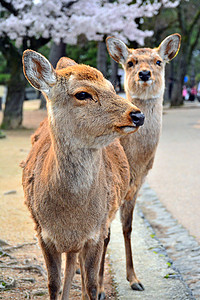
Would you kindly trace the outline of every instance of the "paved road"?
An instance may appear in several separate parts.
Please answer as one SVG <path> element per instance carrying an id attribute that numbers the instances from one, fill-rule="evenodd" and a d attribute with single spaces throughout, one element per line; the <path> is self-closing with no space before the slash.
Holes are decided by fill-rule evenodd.
<path id="1" fill-rule="evenodd" d="M 139 198 L 137 202 L 134 219 L 132 244 L 134 255 L 134 260 L 137 274 L 145 286 L 145 292 L 131 291 L 125 280 L 125 260 L 121 230 L 121 226 L 118 220 L 114 220 L 111 228 L 110 257 L 112 262 L 113 274 L 116 285 L 119 295 L 119 299 L 150 299 L 155 300 L 166 299 L 200 299 L 200 244 L 200 234 L 199 230 L 200 220 L 200 211 L 199 207 L 200 195 L 200 186 L 199 182 L 200 162 L 199 154 L 200 150 L 200 105 L 196 103 L 192 105 L 188 103 L 184 108 L 172 109 L 164 109 L 163 124 L 163 131 L 156 157 L 154 166 L 147 178 L 147 182 L 142 187 Z M 175 271 L 168 270 L 170 275 L 170 281 L 165 281 L 166 276 L 163 276 L 163 272 L 166 272 L 166 266 L 171 266 Z M 157 239 L 159 239 L 157 246 L 153 244 Z M 190 292 L 184 285 L 184 283 L 189 286 Z M 163 256 L 163 261 L 159 260 Z M 176 276 L 180 273 L 180 278 Z M 166 263 L 166 260 L 171 263 Z"/>
<path id="2" fill-rule="evenodd" d="M 172 109 L 165 109 L 163 117 L 163 129 L 161 139 L 157 151 L 154 166 L 147 178 L 151 188 L 154 189 L 160 200 L 178 222 L 188 229 L 191 235 L 195 236 L 198 242 L 200 243 L 200 107 L 197 103 L 195 108 L 188 106 L 184 108 Z"/>
<path id="3" fill-rule="evenodd" d="M 119 216 L 113 221 L 111 228 L 111 239 L 108 251 L 112 263 L 111 265 L 114 282 L 118 296 L 117 297 L 118 300 L 178 300 L 194 300 L 200 298 L 194 298 L 191 292 L 186 285 L 177 269 L 174 269 L 171 259 L 168 257 L 166 252 L 160 242 L 156 237 L 152 228 L 144 217 L 140 210 L 139 211 L 137 205 L 134 214 L 134 219 L 133 226 L 134 230 L 133 234 L 132 243 L 134 258 L 134 264 L 137 275 L 145 287 L 145 291 L 133 291 L 126 280 L 125 263 L 125 254 L 123 238 Z M 145 190 L 148 195 L 148 199 L 152 198 L 151 191 L 148 187 Z"/>

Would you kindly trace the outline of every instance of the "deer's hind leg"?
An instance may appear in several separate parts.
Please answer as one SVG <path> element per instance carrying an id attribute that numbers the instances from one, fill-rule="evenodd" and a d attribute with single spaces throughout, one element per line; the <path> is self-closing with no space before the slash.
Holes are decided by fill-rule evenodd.
<path id="1" fill-rule="evenodd" d="M 122 223 L 124 240 L 125 244 L 126 264 L 126 268 L 127 280 L 129 281 L 130 285 L 133 290 L 143 291 L 144 289 L 143 285 L 142 284 L 138 279 L 135 272 L 134 267 L 132 254 L 131 239 L 132 226 L 133 214 L 137 193 L 134 194 L 130 193 L 126 195 L 126 200 L 120 208 L 121 221 Z"/>
<path id="2" fill-rule="evenodd" d="M 61 286 L 61 253 L 59 253 L 56 249 L 54 244 L 49 241 L 45 242 L 39 234 L 39 240 L 45 261 L 47 269 L 48 277 L 48 285 L 50 300 L 57 300 L 58 298 Z"/>

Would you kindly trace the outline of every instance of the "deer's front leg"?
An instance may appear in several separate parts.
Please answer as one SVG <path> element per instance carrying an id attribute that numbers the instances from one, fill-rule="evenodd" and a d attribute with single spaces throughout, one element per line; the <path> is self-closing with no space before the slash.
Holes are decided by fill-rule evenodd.
<path id="1" fill-rule="evenodd" d="M 87 294 L 85 283 L 85 253 L 84 249 L 80 252 L 79 256 L 79 260 L 81 272 L 81 276 L 82 290 L 82 300 L 89 300 L 89 298 Z"/>
<path id="2" fill-rule="evenodd" d="M 99 276 L 99 292 L 98 299 L 101 300 L 105 299 L 106 298 L 104 290 L 104 273 L 105 257 L 106 253 L 108 244 L 109 244 L 110 238 L 110 227 L 108 231 L 108 235 L 104 240 L 104 245 L 103 252 L 101 260 Z"/>
<path id="3" fill-rule="evenodd" d="M 61 300 L 68 300 L 69 298 L 69 294 L 72 280 L 74 276 L 76 266 L 77 258 L 77 253 L 66 253 L 66 260 L 65 273 L 64 282 L 63 291 L 62 295 Z"/>
<path id="4" fill-rule="evenodd" d="M 144 288 L 142 284 L 138 279 L 135 272 L 134 268 L 132 255 L 131 240 L 132 225 L 133 213 L 135 205 L 135 202 L 137 194 L 136 193 L 133 198 L 130 194 L 127 196 L 131 197 L 132 200 L 128 199 L 123 204 L 120 209 L 121 221 L 122 221 L 123 233 L 125 245 L 126 262 L 126 266 L 127 280 L 129 281 L 130 285 L 133 290 L 143 291 L 145 289 Z"/>
<path id="5" fill-rule="evenodd" d="M 47 242 L 49 243 L 45 243 L 41 236 L 39 234 L 39 242 L 42 250 L 46 265 L 48 274 L 48 286 L 50 298 L 50 300 L 58 300 L 58 296 L 60 291 L 61 285 L 61 255 L 56 249 L 54 244 L 49 241 Z"/>
<path id="6" fill-rule="evenodd" d="M 81 254 L 81 256 L 82 256 L 80 261 L 82 266 L 81 267 L 81 272 L 84 271 L 83 277 L 84 283 L 85 288 L 81 291 L 83 292 L 82 299 L 86 300 L 88 299 L 93 300 L 97 300 L 98 298 L 98 290 L 99 278 L 100 264 L 102 256 L 103 250 L 103 238 L 100 238 L 100 239 L 97 243 L 93 240 L 91 240 L 85 244 L 84 248 Z"/>

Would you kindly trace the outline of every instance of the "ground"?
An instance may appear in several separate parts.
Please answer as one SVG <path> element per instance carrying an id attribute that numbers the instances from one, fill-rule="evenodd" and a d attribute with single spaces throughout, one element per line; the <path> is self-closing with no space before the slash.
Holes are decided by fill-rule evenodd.
<path id="1" fill-rule="evenodd" d="M 46 115 L 46 111 L 39 110 L 39 101 L 35 100 L 33 101 L 26 101 L 24 104 L 24 119 L 23 123 L 24 129 L 13 131 L 6 131 L 6 139 L 0 139 L 0 222 L 1 226 L 0 245 L 0 299 L 8 300 L 12 299 L 16 300 L 31 299 L 45 300 L 48 298 L 46 272 L 44 260 L 35 235 L 33 222 L 27 209 L 24 203 L 23 192 L 21 182 L 21 170 L 18 164 L 26 158 L 31 146 L 30 140 L 30 136 L 38 126 Z M 116 295 L 112 280 L 109 258 L 106 258 L 105 283 L 106 299 L 116 299 Z M 81 282 L 80 275 L 76 274 L 72 285 L 70 299 L 81 299 Z M 2 117 L 2 112 L 0 112 L 0 124 Z"/>

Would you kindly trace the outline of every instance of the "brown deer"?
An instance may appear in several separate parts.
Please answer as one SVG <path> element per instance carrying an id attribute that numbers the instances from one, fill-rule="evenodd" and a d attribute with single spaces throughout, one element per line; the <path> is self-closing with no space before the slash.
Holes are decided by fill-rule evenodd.
<path id="1" fill-rule="evenodd" d="M 139 190 L 148 172 L 152 168 L 156 149 L 158 144 L 161 131 L 162 117 L 162 107 L 165 84 L 164 72 L 166 63 L 175 57 L 180 47 L 181 36 L 178 34 L 172 34 L 163 40 L 159 47 L 154 49 L 146 48 L 130 49 L 119 39 L 112 37 L 107 37 L 107 47 L 110 55 L 114 60 L 122 65 L 125 71 L 125 88 L 127 99 L 131 102 L 139 107 L 145 114 L 145 124 L 138 132 L 133 135 L 124 136 L 120 140 L 128 159 L 130 167 L 130 180 L 129 189 L 124 202 L 120 209 L 123 232 L 125 242 L 126 260 L 127 279 L 130 283 L 132 290 L 144 290 L 142 283 L 138 280 L 134 270 L 131 246 L 131 238 L 133 211 Z"/>
<path id="2" fill-rule="evenodd" d="M 32 86 L 42 92 L 46 96 L 48 117 L 44 120 L 32 138 L 32 148 L 26 160 L 22 165 L 23 169 L 23 185 L 26 203 L 34 220 L 39 242 L 43 252 L 48 274 L 48 284 L 50 299 L 54 300 L 58 299 L 61 285 L 61 254 L 66 252 L 66 262 L 64 284 L 61 300 L 69 299 L 69 293 L 78 254 L 80 263 L 82 280 L 82 299 L 89 299 L 96 300 L 98 296 L 98 290 L 100 265 L 105 237 L 107 236 L 109 225 L 126 194 L 129 182 L 129 166 L 126 156 L 118 138 L 126 134 L 135 132 L 144 121 L 144 116 L 137 107 L 117 95 L 109 81 L 106 80 L 100 72 L 89 66 L 76 64 L 73 60 L 66 58 L 61 58 L 55 70 L 46 58 L 40 54 L 31 50 L 26 50 L 23 55 L 24 74 Z"/>

